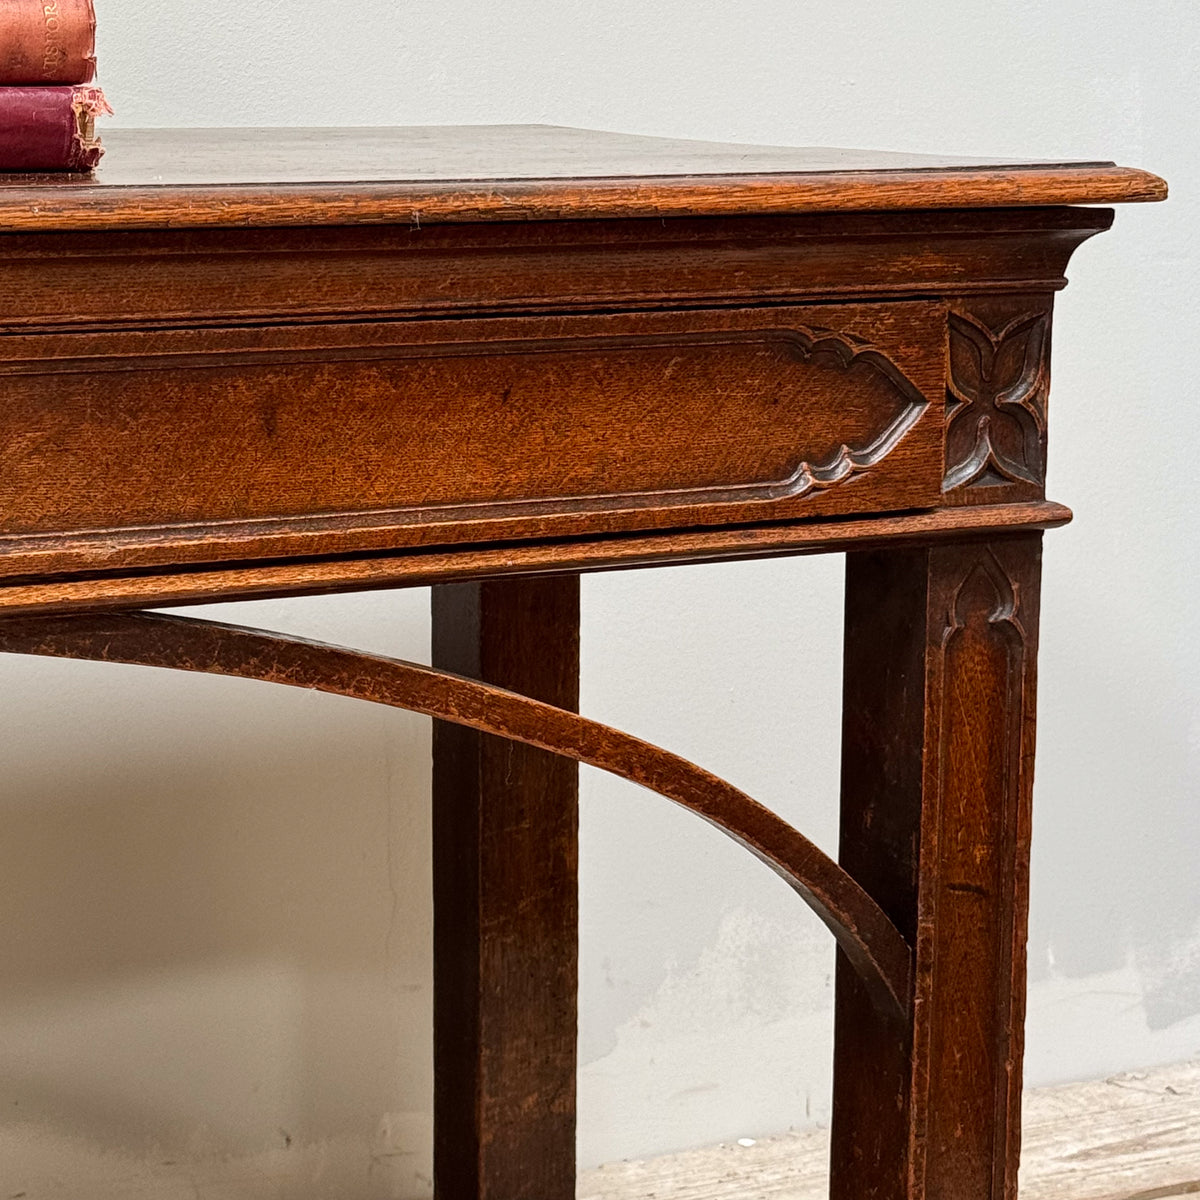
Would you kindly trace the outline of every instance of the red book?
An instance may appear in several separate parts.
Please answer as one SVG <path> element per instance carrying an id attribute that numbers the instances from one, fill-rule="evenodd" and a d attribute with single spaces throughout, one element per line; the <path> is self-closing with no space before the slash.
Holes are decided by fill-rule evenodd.
<path id="1" fill-rule="evenodd" d="M 0 87 L 0 171 L 90 171 L 98 164 L 103 150 L 95 134 L 95 117 L 110 111 L 99 88 L 86 86 L 69 87 Z"/>
<path id="2" fill-rule="evenodd" d="M 0 85 L 80 84 L 92 82 L 95 72 L 95 18 L 92 0 L 0 0 Z"/>

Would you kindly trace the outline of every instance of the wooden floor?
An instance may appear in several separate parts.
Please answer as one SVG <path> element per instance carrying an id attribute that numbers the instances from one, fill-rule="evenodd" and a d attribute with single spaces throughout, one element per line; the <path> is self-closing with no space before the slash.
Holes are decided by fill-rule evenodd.
<path id="1" fill-rule="evenodd" d="M 1096 1082 L 1033 1091 L 1026 1094 L 1020 1200 L 1163 1200 L 1200 1193 L 1200 1061 L 1142 1073 L 1122 1075 Z M 650 1161 L 612 1164 L 582 1175 L 577 1200 L 813 1200 L 825 1197 L 828 1134 L 819 1131 L 719 1146 Z"/>

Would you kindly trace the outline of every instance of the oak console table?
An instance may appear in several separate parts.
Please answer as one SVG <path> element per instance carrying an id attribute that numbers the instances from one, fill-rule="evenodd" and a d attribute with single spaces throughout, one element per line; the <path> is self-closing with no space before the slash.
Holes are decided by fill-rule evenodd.
<path id="1" fill-rule="evenodd" d="M 832 1189 L 834 1200 L 1007 1200 L 1016 1190 L 1041 532 L 1071 515 L 1044 496 L 1051 307 L 1073 249 L 1112 222 L 1111 202 L 1163 199 L 1161 179 L 1104 163 L 1026 164 L 679 142 L 545 127 L 398 130 L 117 132 L 96 179 L 7 178 L 0 190 L 0 650 L 240 676 L 352 696 L 437 717 L 434 747 L 436 1184 L 439 1200 L 567 1200 L 574 1195 L 577 761 L 642 784 L 717 825 L 776 871 L 827 923 L 838 943 Z M 831 551 L 847 552 L 842 815 L 838 864 L 752 798 L 673 754 L 577 715 L 579 578 L 583 571 Z M 138 610 L 219 600 L 432 584 L 432 668 L 252 630 Z"/>

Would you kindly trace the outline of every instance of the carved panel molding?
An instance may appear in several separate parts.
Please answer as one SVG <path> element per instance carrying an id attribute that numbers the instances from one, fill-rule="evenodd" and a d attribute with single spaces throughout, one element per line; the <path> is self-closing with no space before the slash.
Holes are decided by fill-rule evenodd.
<path id="1" fill-rule="evenodd" d="M 20 555 L 69 554 L 72 570 L 411 549 L 419 546 L 564 537 L 935 508 L 940 496 L 942 427 L 930 401 L 944 388 L 944 307 L 913 302 L 724 311 L 659 312 L 293 326 L 12 336 L 0 372 L 6 402 L 0 417 L 0 549 L 11 574 Z"/>
<path id="2" fill-rule="evenodd" d="M 1024 915 L 1028 888 L 1036 650 L 1039 608 L 1040 534 L 1029 537 L 935 550 L 941 647 L 937 681 L 936 866 L 926 874 L 926 905 L 934 930 L 930 951 L 932 1003 L 943 1009 L 931 1027 L 925 1107 L 928 1132 L 919 1167 L 927 1181 L 951 1176 L 954 1186 L 947 1194 L 1000 1198 L 1011 1192 L 998 1170 L 1016 1161 L 1026 938 Z M 987 1035 L 981 1035 L 978 1016 L 961 1003 L 959 994 L 995 997 L 1004 1015 Z M 933 1099 L 956 1089 L 963 1101 L 949 1109 Z"/>
<path id="3" fill-rule="evenodd" d="M 961 583 L 954 590 L 950 599 L 942 641 L 943 649 L 954 635 L 966 629 L 973 620 L 993 626 L 1007 625 L 1025 642 L 1027 635 L 1021 621 L 1021 586 L 1018 580 L 1010 576 L 991 549 L 987 547 L 967 571 Z"/>

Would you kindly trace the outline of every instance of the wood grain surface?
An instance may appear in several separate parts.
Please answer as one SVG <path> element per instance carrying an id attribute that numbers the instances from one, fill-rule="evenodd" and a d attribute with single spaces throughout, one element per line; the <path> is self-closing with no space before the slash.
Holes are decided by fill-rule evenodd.
<path id="1" fill-rule="evenodd" d="M 1043 497 L 1049 312 L 1072 250 L 1111 222 L 1109 210 L 1040 208 L 1021 211 L 883 213 L 709 221 L 462 225 L 380 233 L 349 229 L 6 235 L 0 263 L 0 445 L 0 578 L 22 583 L 90 574 L 103 592 L 120 573 L 139 591 L 153 568 L 167 594 L 189 577 L 225 561 L 234 573 L 257 561 L 288 573 L 301 562 L 457 545 L 548 542 L 658 530 L 670 532 L 1035 501 Z M 985 376 L 970 369 L 984 351 L 991 355 Z"/>
<path id="2" fill-rule="evenodd" d="M 444 316 L 762 306 L 872 296 L 881 299 L 1054 291 L 1064 287 L 1067 258 L 1080 243 L 1113 224 L 1112 209 L 1052 208 L 959 211 L 844 213 L 722 219 L 628 220 L 354 228 L 120 231 L 5 235 L 0 270 L 0 332 L 61 332 L 73 329 L 200 330 L 215 326 L 302 324 Z"/>
<path id="3" fill-rule="evenodd" d="M 1103 203 L 1163 199 L 1162 179 L 1107 163 L 1029 163 L 688 143 L 542 126 L 390 130 L 117 131 L 95 178 L 6 177 L 0 188 L 0 644 L 12 650 L 216 672 L 330 691 L 424 712 L 440 720 L 435 763 L 438 1181 L 446 1200 L 570 1200 L 574 1173 L 575 759 L 643 784 L 713 822 L 774 868 L 827 922 L 839 944 L 831 1196 L 836 1200 L 1013 1200 L 1016 1185 L 1040 534 L 1071 515 L 1045 498 L 1051 310 L 1072 251 L 1113 219 Z M 848 550 L 841 865 L 748 796 L 671 753 L 577 715 L 578 572 Z M 181 618 L 121 614 L 119 608 L 434 584 L 434 669 Z"/>
<path id="4" fill-rule="evenodd" d="M 1029 163 L 843 150 L 813 150 L 688 142 L 545 126 L 480 126 L 342 130 L 116 130 L 105 136 L 108 151 L 100 174 L 69 181 L 14 176 L 0 183 L 0 229 L 29 230 L 493 221 L 1115 203 L 1164 199 L 1165 183 L 1147 172 L 1101 163 Z"/>
<path id="5" fill-rule="evenodd" d="M 106 569 L 180 562 L 198 545 L 202 558 L 267 557 L 532 536 L 551 538 L 643 528 L 732 524 L 826 514 L 933 507 L 940 496 L 945 311 L 938 303 L 908 303 L 589 316 L 339 324 L 223 330 L 9 335 L 0 360 L 0 439 L 6 446 L 0 508 L 0 573 L 21 573 L 21 550 L 64 540 L 90 541 Z"/>
<path id="6" fill-rule="evenodd" d="M 825 522 L 789 522 L 711 530 L 691 529 L 672 533 L 479 546 L 378 555 L 249 564 L 238 563 L 168 574 L 92 575 L 15 579 L 0 586 L 0 614 L 140 607 L 150 605 L 214 603 L 233 598 L 253 599 L 437 584 L 472 578 L 579 571 L 585 572 L 842 551 L 878 545 L 931 544 L 998 532 L 1059 527 L 1071 521 L 1071 511 L 1060 503 L 1036 502 L 871 517 Z"/>
<path id="7" fill-rule="evenodd" d="M 1020 1149 L 1019 1111 L 1025 999 L 1025 955 L 1041 549 L 1040 533 L 965 545 L 851 554 L 847 562 L 840 862 L 870 891 L 915 949 L 914 1003 L 907 1023 L 886 1019 L 865 997 L 857 977 L 840 961 L 837 975 L 831 1200 L 1014 1200 Z"/>
<path id="8" fill-rule="evenodd" d="M 1020 1194 L 1023 1200 L 1175 1200 L 1200 1193 L 1200 1141 L 1194 1134 L 1200 1123 L 1200 1064 L 1191 1062 L 1113 1076 L 1106 1079 L 1037 1089 L 1025 1093 Z M 581 1173 L 578 1200 L 791 1200 L 824 1200 L 828 1193 L 829 1131 L 814 1129 L 777 1137 L 747 1138 L 748 1146 L 733 1142 L 643 1161 L 617 1162 Z"/>
<path id="9" fill-rule="evenodd" d="M 437 721 L 433 743 L 434 994 L 434 1184 L 438 1200 L 575 1200 L 579 770 L 574 760 L 451 722 Z M 568 576 L 446 584 L 432 592 L 432 665 L 574 712 L 579 702 L 579 577 Z"/>

